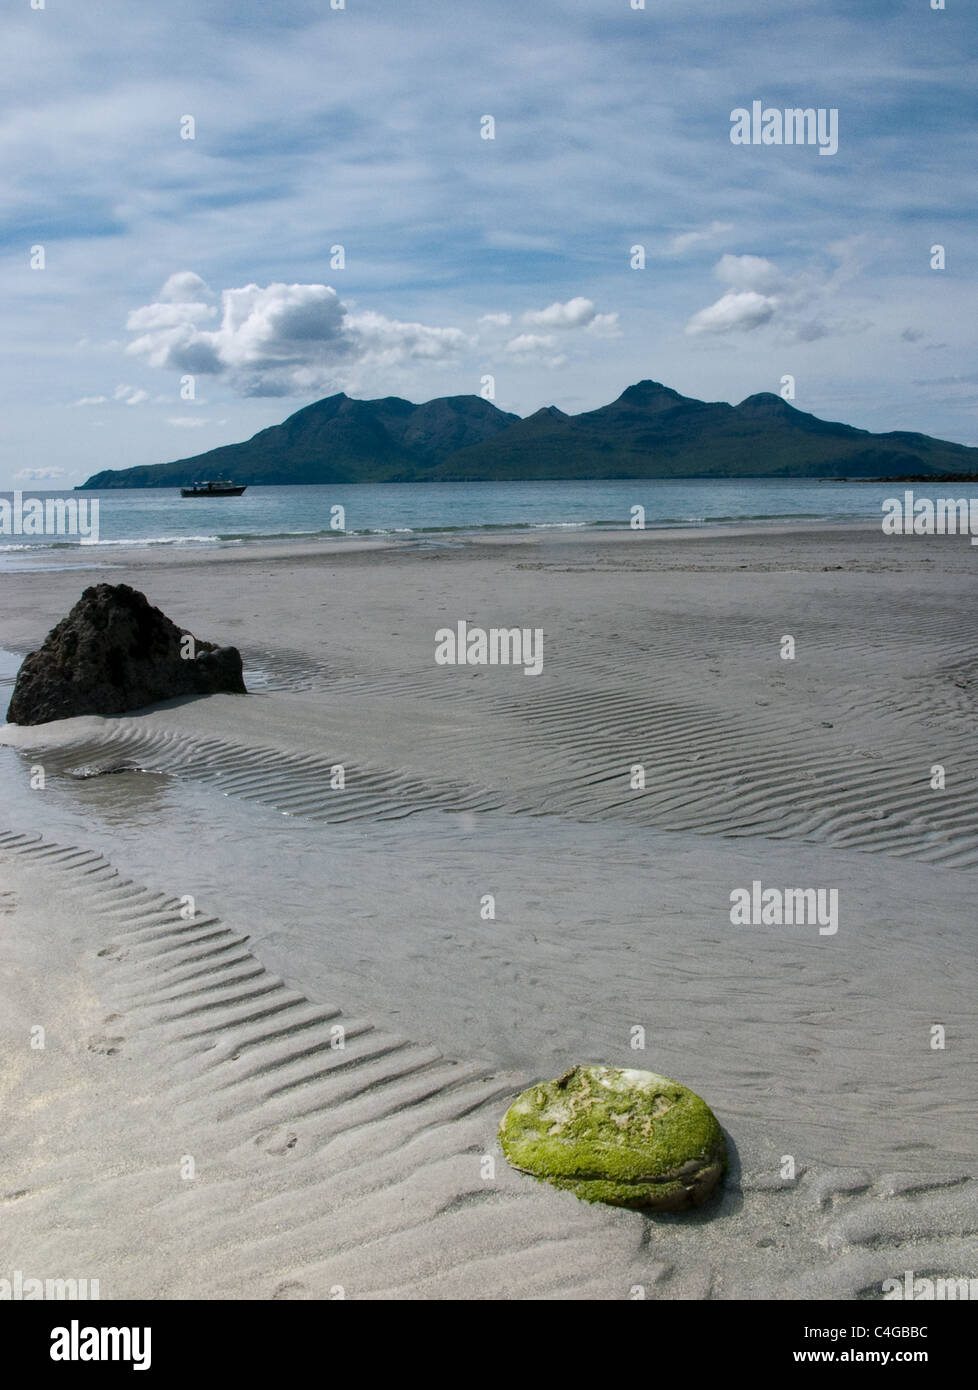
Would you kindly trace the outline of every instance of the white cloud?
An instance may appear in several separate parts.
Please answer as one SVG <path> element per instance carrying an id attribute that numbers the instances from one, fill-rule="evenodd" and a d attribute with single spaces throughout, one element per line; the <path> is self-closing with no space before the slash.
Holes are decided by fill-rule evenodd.
<path id="1" fill-rule="evenodd" d="M 193 271 L 180 271 L 171 275 L 165 283 L 160 293 L 160 300 L 176 304 L 202 302 L 211 297 L 211 292 L 203 279 Z"/>
<path id="2" fill-rule="evenodd" d="M 65 476 L 65 470 L 59 467 L 43 467 L 41 468 L 25 468 L 13 474 L 14 481 L 47 481 L 59 479 Z"/>
<path id="3" fill-rule="evenodd" d="M 149 393 L 141 388 L 136 388 L 127 384 L 119 384 L 113 394 L 113 400 L 121 401 L 130 406 L 142 404 L 150 399 Z"/>
<path id="4" fill-rule="evenodd" d="M 518 359 L 521 364 L 531 364 L 553 369 L 563 366 L 568 360 L 567 354 L 554 352 L 557 341 L 553 334 L 520 334 L 508 342 L 505 349 L 507 353 Z"/>
<path id="5" fill-rule="evenodd" d="M 851 284 L 859 271 L 859 238 L 834 243 L 828 250 L 837 262 L 831 269 L 819 261 L 788 275 L 772 262 L 761 256 L 724 254 L 714 267 L 714 276 L 729 287 L 721 298 L 692 316 L 685 326 L 687 335 L 712 334 L 753 330 L 769 323 L 778 329 L 783 339 L 806 343 L 829 337 L 860 332 L 871 326 L 867 320 L 853 317 L 850 312 Z"/>
<path id="6" fill-rule="evenodd" d="M 148 361 L 153 366 L 189 374 L 223 375 L 240 395 L 257 396 L 304 394 L 337 386 L 345 372 L 364 365 L 388 368 L 409 360 L 441 360 L 457 354 L 469 341 L 460 330 L 391 319 L 373 311 L 351 313 L 332 287 L 322 284 L 251 284 L 222 291 L 219 324 L 211 326 L 218 312 L 206 284 L 191 272 L 180 272 L 170 277 L 157 300 L 129 314 L 126 327 L 138 334 L 126 351 Z"/>
<path id="7" fill-rule="evenodd" d="M 150 401 L 154 404 L 173 405 L 173 396 L 161 395 L 151 397 L 148 391 L 141 388 L 136 388 L 128 384 L 120 384 L 115 389 L 111 398 L 105 395 L 85 396 L 71 403 L 72 407 L 84 407 L 115 403 L 130 405 L 139 405 Z"/>
<path id="8" fill-rule="evenodd" d="M 568 359 L 564 354 L 552 355 L 557 341 L 554 332 L 567 333 L 577 330 L 583 330 L 598 338 L 613 339 L 621 336 L 618 312 L 599 314 L 593 301 L 580 295 L 565 302 L 556 301 L 543 310 L 523 312 L 521 322 L 528 327 L 536 327 L 553 330 L 546 333 L 520 333 L 506 344 L 505 352 L 527 359 L 535 359 L 547 367 L 562 366 Z"/>
<path id="9" fill-rule="evenodd" d="M 372 311 L 357 315 L 349 314 L 345 322 L 359 361 L 382 365 L 393 365 L 407 359 L 441 359 L 456 353 L 467 344 L 466 335 L 457 329 L 429 327 L 420 323 L 392 320 Z"/>
<path id="10" fill-rule="evenodd" d="M 734 255 L 726 252 L 714 267 L 714 276 L 731 287 L 721 298 L 692 316 L 686 326 L 686 333 L 692 335 L 707 333 L 720 334 L 735 331 L 749 331 L 771 321 L 782 302 L 772 292 L 785 286 L 785 278 L 775 265 L 765 258 L 751 255 Z"/>
<path id="11" fill-rule="evenodd" d="M 504 345 L 507 352 L 526 355 L 552 349 L 556 344 L 555 332 L 570 333 L 582 330 L 597 338 L 614 339 L 621 336 L 618 313 L 597 313 L 594 301 L 579 295 L 565 302 L 555 302 L 541 310 L 530 310 L 523 312 L 519 319 L 524 327 L 550 330 L 543 333 L 521 332 Z M 478 319 L 479 326 L 506 329 L 512 322 L 513 314 L 503 312 L 485 314 Z"/>
<path id="12" fill-rule="evenodd" d="M 202 427 L 212 422 L 207 419 L 191 416 L 184 416 L 180 417 L 169 417 L 166 422 L 169 426 L 185 428 L 193 428 Z"/>
<path id="13" fill-rule="evenodd" d="M 728 253 L 724 255 L 714 268 L 715 276 L 736 291 L 752 290 L 762 294 L 769 294 L 784 286 L 785 278 L 773 263 L 765 258 L 751 255 L 736 256 Z"/>
<path id="14" fill-rule="evenodd" d="M 522 315 L 522 322 L 528 326 L 547 328 L 566 329 L 585 327 L 595 319 L 596 309 L 592 300 L 582 297 L 575 297 L 565 303 L 556 302 L 541 311 L 528 311 Z"/>
<path id="15" fill-rule="evenodd" d="M 706 228 L 676 235 L 671 240 L 667 248 L 670 254 L 681 255 L 698 245 L 715 240 L 719 236 L 729 233 L 733 229 L 732 224 L 715 221 Z"/>
<path id="16" fill-rule="evenodd" d="M 619 324 L 619 314 L 615 312 L 606 314 L 596 314 L 585 330 L 597 337 L 605 339 L 613 339 L 622 336 Z"/>
<path id="17" fill-rule="evenodd" d="M 692 335 L 704 333 L 724 333 L 739 329 L 744 330 L 753 329 L 769 321 L 775 312 L 777 301 L 754 291 L 730 291 L 713 304 L 693 315 L 686 327 L 686 333 Z"/>
<path id="18" fill-rule="evenodd" d="M 521 334 L 509 341 L 506 345 L 506 352 L 519 355 L 535 354 L 554 348 L 556 340 L 552 335 Z"/>

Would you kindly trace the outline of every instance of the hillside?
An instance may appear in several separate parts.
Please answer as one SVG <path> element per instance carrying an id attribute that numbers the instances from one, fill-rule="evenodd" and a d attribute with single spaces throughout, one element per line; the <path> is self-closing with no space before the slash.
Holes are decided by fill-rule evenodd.
<path id="1" fill-rule="evenodd" d="M 814 417 L 771 393 L 754 394 L 735 406 L 692 399 L 647 379 L 629 387 L 611 404 L 574 416 L 548 406 L 523 420 L 476 396 L 440 398 L 418 405 L 396 397 L 360 402 L 341 393 L 308 406 L 247 440 L 175 462 L 95 473 L 83 488 L 171 487 L 222 476 L 249 485 L 370 482 L 531 480 L 699 477 L 822 477 L 875 478 L 978 473 L 978 449 L 906 432 L 875 433 Z"/>
<path id="2" fill-rule="evenodd" d="M 176 486 L 224 476 L 249 485 L 408 481 L 464 448 L 482 443 L 519 419 L 477 396 L 441 398 L 420 405 L 395 397 L 360 402 L 340 393 L 303 408 L 278 425 L 267 428 L 242 443 L 223 446 L 199 455 L 169 463 L 100 472 L 87 479 L 84 488 Z"/>

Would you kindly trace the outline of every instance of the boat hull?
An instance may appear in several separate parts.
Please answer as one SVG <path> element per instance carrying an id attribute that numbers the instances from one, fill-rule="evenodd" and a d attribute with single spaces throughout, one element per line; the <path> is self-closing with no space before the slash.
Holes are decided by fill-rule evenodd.
<path id="1" fill-rule="evenodd" d="M 241 496 L 246 490 L 246 486 L 233 486 L 235 487 L 195 488 L 181 488 L 181 496 L 185 498 L 196 497 L 216 497 Z"/>

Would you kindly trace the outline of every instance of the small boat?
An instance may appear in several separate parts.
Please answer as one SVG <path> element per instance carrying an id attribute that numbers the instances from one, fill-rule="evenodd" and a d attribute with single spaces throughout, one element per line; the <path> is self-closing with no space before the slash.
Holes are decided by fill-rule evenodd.
<path id="1" fill-rule="evenodd" d="M 195 483 L 190 486 L 181 488 L 182 497 L 214 497 L 241 496 L 246 490 L 246 486 L 241 486 L 221 480 Z"/>

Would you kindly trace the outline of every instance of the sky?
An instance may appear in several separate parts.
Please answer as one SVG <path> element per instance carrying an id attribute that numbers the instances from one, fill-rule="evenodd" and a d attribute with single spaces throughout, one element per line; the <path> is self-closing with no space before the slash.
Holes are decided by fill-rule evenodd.
<path id="1" fill-rule="evenodd" d="M 976 82 L 978 19 L 968 0 L 863 0 L 450 0 L 170 0 L 158 7 L 111 1 L 19 0 L 0 19 L 4 104 L 0 111 L 0 292 L 4 308 L 0 489 L 71 487 L 99 469 L 167 461 L 247 438 L 324 395 L 431 397 L 493 392 L 496 405 L 524 416 L 550 403 L 573 413 L 602 406 L 645 377 L 701 399 L 733 401 L 793 382 L 797 408 L 872 430 L 905 429 L 978 445 Z M 837 112 L 837 145 L 731 142 L 734 111 L 760 109 Z"/>

